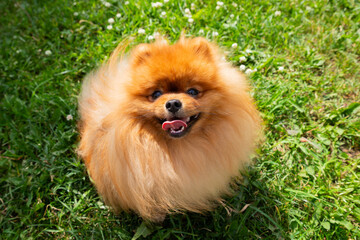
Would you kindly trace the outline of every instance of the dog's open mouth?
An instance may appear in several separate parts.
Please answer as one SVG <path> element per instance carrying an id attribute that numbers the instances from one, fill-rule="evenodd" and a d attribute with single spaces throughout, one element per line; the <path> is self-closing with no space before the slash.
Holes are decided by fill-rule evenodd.
<path id="1" fill-rule="evenodd" d="M 194 123 L 199 119 L 200 115 L 200 113 L 197 114 L 186 118 L 181 118 L 163 119 L 159 121 L 162 123 L 162 129 L 166 131 L 168 131 L 169 135 L 172 137 L 178 138 L 184 136 L 189 130 Z"/>

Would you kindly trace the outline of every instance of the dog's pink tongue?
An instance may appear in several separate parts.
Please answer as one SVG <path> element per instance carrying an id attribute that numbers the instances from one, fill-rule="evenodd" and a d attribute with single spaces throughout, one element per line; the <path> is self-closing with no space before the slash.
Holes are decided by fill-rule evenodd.
<path id="1" fill-rule="evenodd" d="M 178 129 L 183 126 L 185 129 L 187 126 L 187 125 L 184 121 L 180 120 L 174 120 L 172 121 L 166 121 L 162 124 L 162 128 L 163 130 L 167 130 L 171 128 L 174 129 Z"/>

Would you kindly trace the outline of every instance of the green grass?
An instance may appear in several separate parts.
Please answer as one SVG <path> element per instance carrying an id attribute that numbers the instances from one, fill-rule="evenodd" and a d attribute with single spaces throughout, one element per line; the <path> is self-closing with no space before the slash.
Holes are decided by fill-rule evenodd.
<path id="1" fill-rule="evenodd" d="M 0 82 L 0 141 L 1 147 L 0 170 L 0 239 L 116 239 L 130 239 L 135 235 L 155 239 L 360 239 L 360 12 L 360 4 L 358 0 L 320 1 L 241 1 L 236 8 L 228 0 L 216 11 L 216 1 L 194 1 L 195 9 L 191 10 L 194 21 L 191 25 L 184 14 L 185 8 L 190 8 L 190 1 L 171 1 L 158 8 L 151 7 L 150 2 L 138 0 L 124 6 L 120 1 L 110 1 L 110 8 L 100 1 L 15 1 L 5 0 L 0 2 L 1 35 Z M 87 175 L 84 165 L 75 153 L 78 140 L 77 123 L 77 98 L 83 76 L 107 58 L 116 45 L 126 37 L 133 37 L 133 43 L 149 42 L 148 37 L 157 31 L 168 36 L 172 42 L 178 39 L 183 28 L 188 35 L 206 37 L 217 42 L 227 53 L 227 58 L 238 68 L 241 55 L 247 57 L 246 67 L 259 70 L 249 76 L 256 102 L 264 120 L 265 138 L 253 165 L 234 196 L 226 199 L 230 214 L 223 206 L 205 215 L 190 213 L 168 216 L 162 225 L 152 226 L 141 225 L 142 220 L 134 214 L 113 215 L 103 204 Z M 107 30 L 109 17 L 114 19 L 113 29 Z M 145 29 L 145 35 L 138 34 L 139 27 Z M 166 11 L 166 18 L 159 17 L 162 11 Z M 239 44 L 237 49 L 230 48 L 233 43 Z M 70 113 L 74 120 L 65 119 Z M 219 36 L 212 36 L 215 30 Z M 50 56 L 44 53 L 50 49 Z"/>

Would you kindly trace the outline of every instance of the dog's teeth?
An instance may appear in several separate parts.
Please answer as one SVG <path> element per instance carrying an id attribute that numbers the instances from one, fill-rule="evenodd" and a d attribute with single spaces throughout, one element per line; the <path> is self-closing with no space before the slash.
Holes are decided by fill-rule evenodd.
<path id="1" fill-rule="evenodd" d="M 198 114 L 197 114 L 193 117 L 196 118 L 200 115 Z"/>
<path id="2" fill-rule="evenodd" d="M 190 121 L 190 117 L 189 116 L 186 120 L 186 122 L 189 122 Z"/>
<path id="3" fill-rule="evenodd" d="M 171 133 L 179 133 L 183 132 L 185 128 L 183 127 L 185 126 L 180 126 L 182 127 L 178 130 L 176 130 L 172 128 L 170 129 L 171 131 Z"/>

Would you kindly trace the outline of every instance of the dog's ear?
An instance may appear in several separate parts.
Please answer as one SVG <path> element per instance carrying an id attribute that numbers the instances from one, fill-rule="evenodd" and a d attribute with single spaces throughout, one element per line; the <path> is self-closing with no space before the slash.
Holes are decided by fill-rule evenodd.
<path id="1" fill-rule="evenodd" d="M 213 60 L 214 53 L 213 46 L 205 39 L 201 37 L 196 37 L 198 38 L 191 39 L 190 42 L 191 45 L 196 54 L 200 55 L 210 60 Z"/>
<path id="2" fill-rule="evenodd" d="M 133 51 L 131 55 L 132 55 L 133 62 L 135 65 L 139 65 L 144 62 L 148 58 L 151 56 L 150 45 L 148 44 L 139 44 Z"/>

